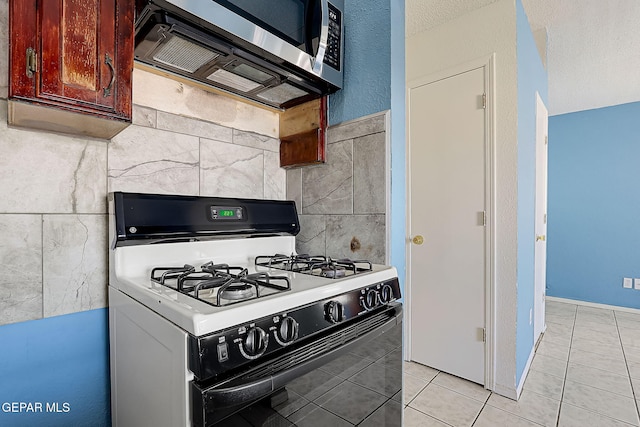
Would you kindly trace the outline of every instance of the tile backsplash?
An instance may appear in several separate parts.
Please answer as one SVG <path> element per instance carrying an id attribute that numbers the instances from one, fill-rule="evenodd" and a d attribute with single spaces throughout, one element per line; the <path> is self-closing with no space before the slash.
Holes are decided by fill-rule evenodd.
<path id="1" fill-rule="evenodd" d="M 133 124 L 109 141 L 7 127 L 7 100 L 0 99 L 0 193 L 0 257 L 4 271 L 0 281 L 0 325 L 105 307 L 107 303 L 108 264 L 107 192 L 121 191 L 257 198 L 285 199 L 286 172 L 279 167 L 279 142 L 271 130 L 278 127 L 277 115 L 272 112 L 242 105 L 237 107 L 241 113 L 232 117 L 225 111 L 225 122 L 237 127 L 221 126 L 216 113 L 219 108 L 231 108 L 228 100 L 221 104 L 214 102 L 221 96 L 190 90 L 182 92 L 178 102 L 193 105 L 193 98 L 206 102 L 195 117 L 187 116 L 189 110 L 179 105 L 134 105 Z M 148 88 L 148 77 L 158 84 L 158 77 L 137 70 L 134 74 L 134 102 L 137 88 Z M 177 83 L 164 78 L 170 87 Z M 268 134 L 256 133 L 266 129 Z"/>
<path id="2" fill-rule="evenodd" d="M 302 229 L 296 240 L 297 252 L 315 255 L 327 255 L 335 258 L 366 259 L 376 263 L 386 263 L 386 229 L 387 161 L 387 112 L 333 126 L 328 131 L 326 152 L 327 162 L 321 165 L 287 170 L 287 197 L 296 201 Z"/>

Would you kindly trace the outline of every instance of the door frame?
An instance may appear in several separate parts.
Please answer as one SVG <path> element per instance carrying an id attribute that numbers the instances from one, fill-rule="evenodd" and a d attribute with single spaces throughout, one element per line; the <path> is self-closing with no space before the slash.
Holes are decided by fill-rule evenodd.
<path id="1" fill-rule="evenodd" d="M 495 88 L 495 53 L 447 69 L 412 80 L 406 84 L 406 153 L 405 165 L 408 178 L 411 174 L 411 136 L 410 132 L 411 106 L 411 94 L 413 89 L 483 67 L 485 74 L 485 187 L 486 228 L 485 253 L 485 379 L 484 387 L 493 391 L 495 384 L 495 354 L 496 333 L 495 320 L 496 302 L 495 263 L 496 259 L 495 246 L 496 239 L 495 230 L 495 189 L 496 185 L 495 162 L 496 127 L 495 120 L 496 115 Z M 405 274 L 405 291 L 404 344 L 405 360 L 412 360 L 411 333 L 412 329 L 411 318 L 412 307 L 411 288 L 411 238 L 410 234 L 411 218 L 411 180 L 407 178 L 406 193 L 407 208 L 406 213 L 407 234 L 405 238 L 406 267 Z"/>
<path id="2" fill-rule="evenodd" d="M 535 202 L 535 220 L 534 229 L 536 238 L 534 254 L 534 346 L 536 345 L 546 330 L 545 316 L 546 282 L 546 267 L 547 253 L 545 247 L 544 254 L 544 269 L 540 271 L 539 260 L 540 254 L 538 250 L 538 245 L 543 245 L 546 247 L 548 203 L 548 110 L 538 91 L 536 91 L 536 138 L 535 143 L 536 149 L 535 180 L 536 185 Z M 544 233 L 545 239 L 541 242 L 537 241 L 539 231 L 538 228 L 539 213 L 543 214 Z M 540 149 L 544 150 L 544 159 L 542 163 L 538 153 Z M 541 118 L 541 114 L 544 121 L 542 129 L 538 128 Z M 539 198 L 540 185 L 542 186 L 543 194 L 543 199 Z M 538 288 L 540 278 L 542 278 L 542 289 Z M 539 180 L 541 172 L 544 176 L 543 183 Z M 543 212 L 540 212 L 540 206 Z"/>

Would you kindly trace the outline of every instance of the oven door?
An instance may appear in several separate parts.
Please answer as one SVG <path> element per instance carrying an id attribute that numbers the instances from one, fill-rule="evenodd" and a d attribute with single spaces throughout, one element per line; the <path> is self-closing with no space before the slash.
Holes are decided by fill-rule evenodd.
<path id="1" fill-rule="evenodd" d="M 304 424 L 312 419 L 316 425 L 355 425 L 363 423 L 371 425 L 402 426 L 402 307 L 400 303 L 393 303 L 379 311 L 374 312 L 336 330 L 332 330 L 231 378 L 219 383 L 192 382 L 192 421 L 195 426 L 252 426 Z"/>

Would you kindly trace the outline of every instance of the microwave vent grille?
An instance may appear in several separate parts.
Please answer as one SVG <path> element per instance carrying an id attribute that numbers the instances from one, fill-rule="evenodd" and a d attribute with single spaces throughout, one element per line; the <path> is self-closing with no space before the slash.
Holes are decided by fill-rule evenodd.
<path id="1" fill-rule="evenodd" d="M 243 92 L 248 92 L 262 86 L 262 85 L 253 81 L 233 73 L 227 71 L 222 69 L 218 69 L 213 73 L 206 78 L 208 79 Z"/>
<path id="2" fill-rule="evenodd" d="M 270 88 L 258 94 L 258 98 L 259 97 L 269 102 L 282 104 L 283 103 L 293 99 L 308 95 L 308 93 L 294 86 L 287 83 L 285 83 L 278 86 Z"/>
<path id="3" fill-rule="evenodd" d="M 184 38 L 175 35 L 160 46 L 153 56 L 153 60 L 163 63 L 190 73 L 194 72 L 204 65 L 217 58 L 221 54 L 205 48 Z"/>

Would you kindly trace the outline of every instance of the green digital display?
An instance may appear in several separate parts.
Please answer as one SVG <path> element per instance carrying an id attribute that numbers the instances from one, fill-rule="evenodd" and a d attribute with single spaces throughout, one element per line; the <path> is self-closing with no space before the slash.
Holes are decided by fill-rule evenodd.
<path id="1" fill-rule="evenodd" d="M 242 207 L 222 206 L 210 206 L 210 219 L 215 221 L 218 220 L 244 220 L 244 211 Z"/>

